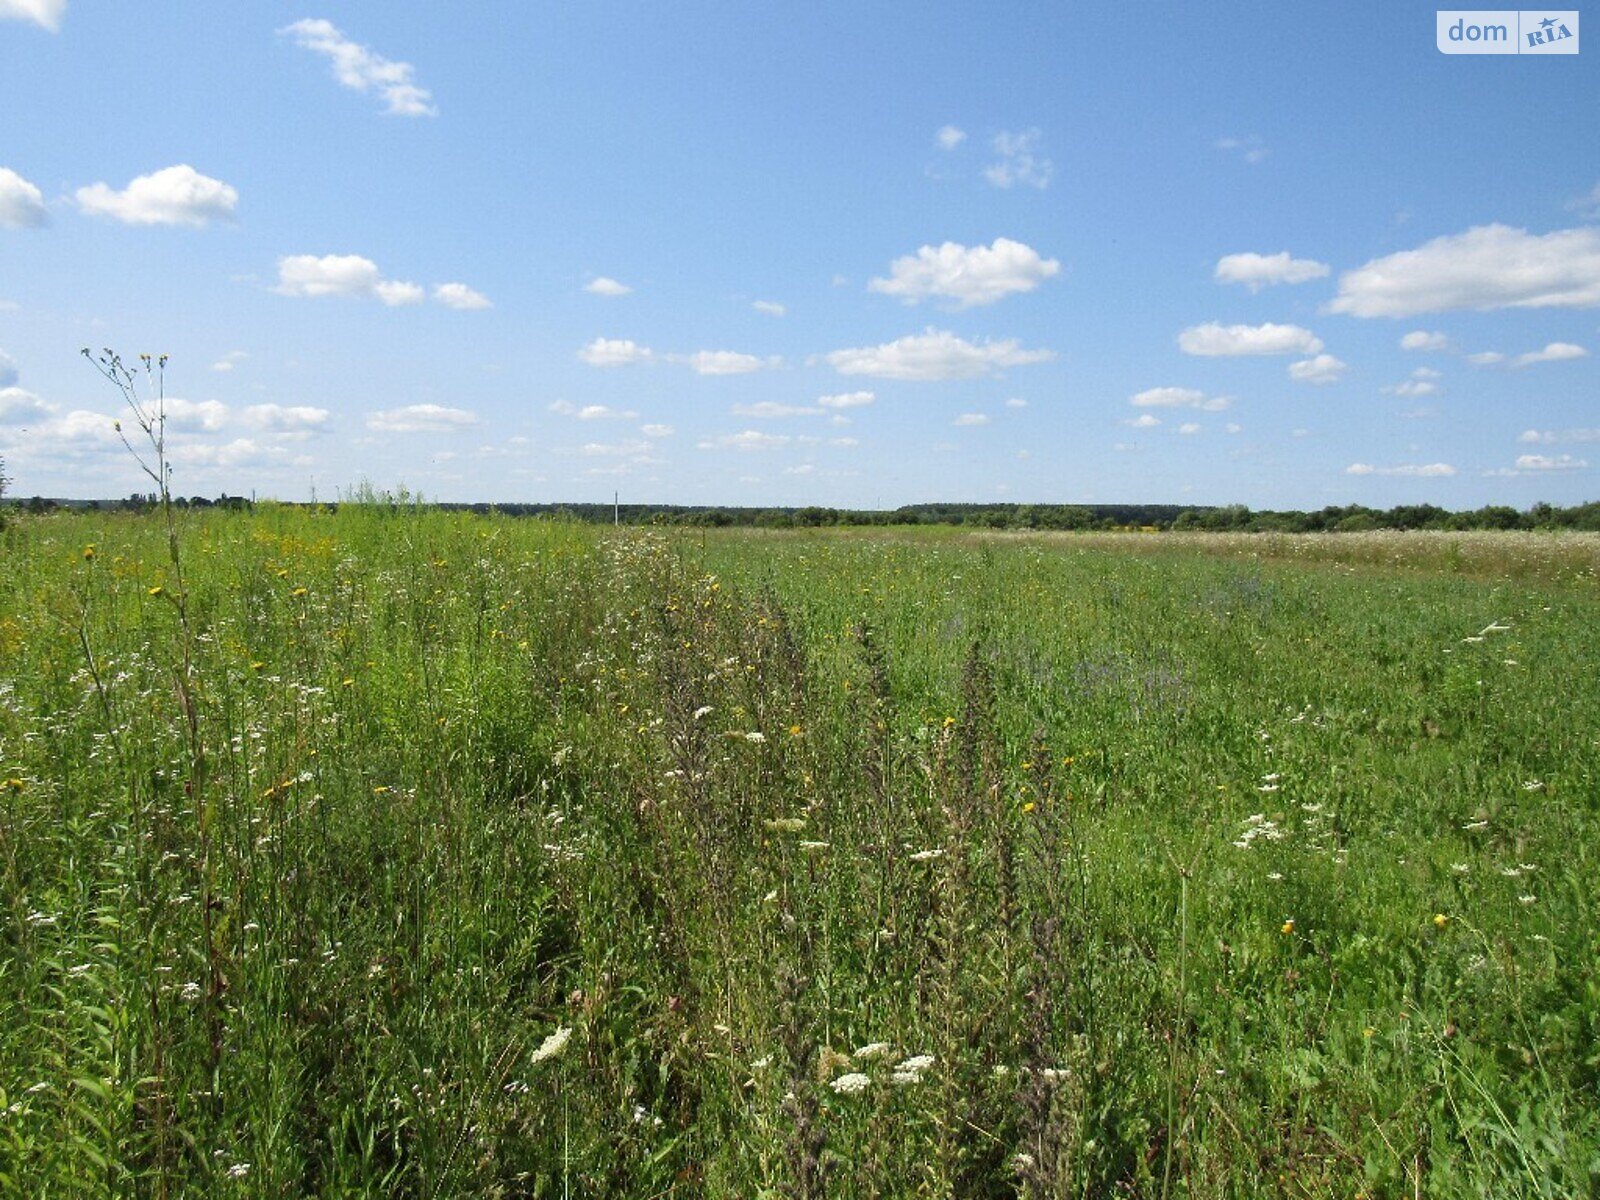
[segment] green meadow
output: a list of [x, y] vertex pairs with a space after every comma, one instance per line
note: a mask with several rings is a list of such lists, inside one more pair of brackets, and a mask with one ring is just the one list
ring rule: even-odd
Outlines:
[[372, 504], [176, 514], [171, 541], [160, 513], [21, 516], [0, 534], [0, 1188], [7, 1196], [1578, 1197], [1600, 1190], [1600, 535], [1011, 535], [929, 530], [759, 532], [617, 529]]

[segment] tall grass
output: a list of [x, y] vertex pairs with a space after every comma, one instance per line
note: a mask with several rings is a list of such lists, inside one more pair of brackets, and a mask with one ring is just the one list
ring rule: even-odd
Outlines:
[[615, 532], [367, 504], [329, 512], [181, 513], [181, 585], [159, 520], [128, 515], [24, 518], [5, 531], [0, 593], [0, 1193], [26, 1195], [624, 1196], [1587, 1195], [1600, 1185], [1595, 897], [1600, 598], [1582, 571], [1456, 572], [1430, 549], [1352, 575], [1299, 561], [1060, 539]]

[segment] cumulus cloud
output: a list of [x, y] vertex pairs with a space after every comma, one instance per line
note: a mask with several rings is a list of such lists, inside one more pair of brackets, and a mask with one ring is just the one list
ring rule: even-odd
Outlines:
[[170, 451], [172, 457], [181, 464], [196, 467], [234, 468], [251, 465], [260, 465], [284, 454], [284, 450], [276, 446], [264, 445], [250, 438], [238, 438], [225, 443], [193, 442], [174, 447]]
[[776, 448], [789, 444], [793, 439], [787, 435], [770, 434], [754, 430], [746, 430], [735, 434], [722, 435], [698, 442], [698, 448], [703, 450], [730, 449], [746, 452]]
[[74, 195], [79, 208], [87, 214], [109, 217], [130, 225], [165, 225], [199, 227], [215, 220], [232, 220], [238, 201], [237, 190], [222, 181], [201, 174], [188, 164], [179, 164], [134, 178], [121, 192], [102, 182], [78, 189]]
[[463, 283], [452, 282], [435, 285], [433, 292], [434, 300], [452, 309], [463, 311], [485, 310], [493, 307], [489, 299], [483, 294]]
[[10, 168], [0, 167], [0, 227], [17, 229], [44, 226], [48, 221], [48, 213], [39, 188]]
[[591, 366], [606, 367], [632, 364], [649, 361], [652, 357], [652, 352], [649, 348], [641, 346], [629, 339], [610, 339], [598, 337], [578, 350], [578, 357]]
[[991, 424], [991, 417], [986, 414], [969, 412], [958, 415], [951, 424], [960, 427], [973, 427]]
[[425, 403], [371, 412], [367, 415], [366, 422], [368, 428], [378, 432], [393, 433], [448, 433], [467, 429], [477, 424], [478, 416], [468, 410]]
[[640, 432], [649, 438], [656, 439], [672, 436], [675, 431], [673, 426], [665, 424], [654, 423], [640, 426]]
[[765, 315], [777, 317], [782, 317], [786, 315], [786, 306], [779, 302], [764, 300], [757, 300], [751, 303], [752, 309]]
[[806, 415], [819, 415], [823, 410], [817, 407], [799, 406], [772, 401], [762, 401], [749, 404], [735, 404], [731, 411], [735, 415], [764, 419], [773, 419]]
[[1315, 260], [1292, 258], [1288, 250], [1267, 256], [1252, 252], [1232, 254], [1222, 257], [1216, 265], [1214, 276], [1217, 282], [1243, 284], [1253, 292], [1259, 291], [1262, 287], [1279, 284], [1297, 284], [1328, 276], [1331, 268], [1326, 264]]
[[1506, 357], [1503, 353], [1492, 351], [1467, 354], [1467, 361], [1475, 365], [1494, 365], [1504, 362]]
[[1449, 338], [1442, 333], [1417, 330], [1409, 332], [1401, 338], [1399, 344], [1401, 349], [1409, 351], [1428, 351], [1432, 352], [1449, 350], [1451, 344]]
[[1600, 304], [1600, 229], [1589, 227], [1560, 230], [1539, 236], [1497, 223], [1434, 239], [1417, 248], [1378, 258], [1341, 276], [1338, 293], [1328, 310], [1360, 317], [1400, 317], [1458, 309], [1485, 311], [1510, 307], [1592, 307]]
[[838, 410], [868, 406], [875, 402], [875, 393], [868, 391], [853, 392], [818, 396], [817, 404], [826, 409]]
[[1412, 379], [1396, 385], [1386, 386], [1381, 390], [1386, 393], [1404, 397], [1422, 397], [1436, 394], [1439, 390], [1437, 384], [1428, 379]]
[[1331, 354], [1323, 353], [1312, 358], [1291, 363], [1288, 368], [1288, 375], [1296, 381], [1317, 385], [1333, 384], [1346, 372], [1347, 364]]
[[719, 376], [746, 374], [781, 365], [781, 359], [776, 356], [765, 358], [738, 352], [723, 350], [711, 351], [703, 350], [687, 356], [673, 356], [674, 360], [684, 362], [700, 375]]
[[633, 290], [630, 286], [623, 284], [612, 278], [600, 276], [585, 284], [583, 290], [589, 293], [609, 297], [618, 297], [631, 294]]
[[559, 415], [570, 416], [580, 420], [627, 419], [637, 419], [639, 414], [632, 410], [619, 410], [603, 404], [592, 404], [579, 407], [566, 400], [557, 400], [548, 406], [549, 411]]
[[783, 474], [796, 476], [809, 475], [814, 473], [816, 469], [814, 464], [808, 463], [804, 463], [783, 468]]
[[1028, 401], [1020, 397], [1008, 398], [1005, 402], [1005, 407], [1016, 409], [1026, 408], [1028, 405]]
[[1517, 440], [1525, 444], [1552, 444], [1564, 442], [1581, 443], [1600, 442], [1600, 428], [1579, 428], [1559, 431], [1529, 429], [1520, 434]]
[[1587, 357], [1589, 352], [1583, 347], [1571, 343], [1554, 342], [1547, 344], [1542, 350], [1521, 354], [1514, 362], [1513, 366], [1522, 367], [1542, 362], [1567, 361]]
[[994, 186], [1007, 189], [1019, 183], [1041, 189], [1048, 186], [1054, 171], [1052, 162], [1038, 153], [1042, 136], [1040, 130], [1034, 128], [1020, 132], [1001, 132], [994, 137], [991, 147], [998, 158], [983, 170], [988, 182]]
[[1122, 420], [1122, 424], [1135, 428], [1153, 428], [1161, 425], [1163, 421], [1152, 413], [1142, 413], [1137, 417]]
[[238, 363], [248, 358], [248, 352], [240, 350], [234, 350], [226, 353], [219, 359], [211, 364], [211, 370], [218, 372], [231, 372]]
[[618, 457], [639, 458], [648, 454], [651, 448], [647, 442], [638, 440], [630, 440], [620, 443], [609, 443], [589, 442], [580, 447], [579, 453], [585, 457]]
[[1224, 327], [1216, 321], [1184, 329], [1178, 336], [1179, 347], [1187, 354], [1199, 356], [1249, 356], [1299, 353], [1313, 356], [1323, 349], [1323, 342], [1308, 330], [1295, 325], [1267, 323], [1257, 326], [1238, 324]]
[[1015, 339], [971, 343], [950, 332], [929, 327], [921, 334], [910, 335], [878, 346], [843, 349], [826, 354], [823, 359], [841, 374], [916, 381], [937, 381], [978, 378], [1008, 367], [1036, 364], [1054, 359], [1055, 353], [1047, 349], [1023, 349]]
[[1586, 469], [1589, 465], [1587, 461], [1567, 454], [1552, 456], [1529, 454], [1520, 456], [1515, 460], [1515, 472], [1553, 472], [1572, 471]]
[[1179, 426], [1178, 432], [1183, 435], [1195, 435], [1201, 432], [1202, 428], [1200, 424], [1193, 422], [1187, 422]]
[[284, 406], [273, 403], [252, 405], [245, 409], [242, 416], [245, 423], [257, 429], [270, 433], [285, 436], [305, 436], [325, 429], [331, 415], [329, 410], [312, 406]]
[[279, 294], [296, 297], [342, 296], [375, 297], [387, 305], [396, 306], [419, 303], [425, 298], [424, 288], [414, 283], [384, 279], [374, 261], [358, 255], [294, 255], [280, 258], [278, 262], [279, 281], [274, 290]]
[[1131, 396], [1129, 401], [1134, 407], [1192, 408], [1211, 412], [1222, 411], [1229, 407], [1232, 401], [1229, 397], [1212, 397], [1199, 390], [1181, 387], [1166, 386], [1147, 389]]
[[393, 61], [348, 38], [327, 19], [302, 19], [278, 31], [292, 37], [299, 46], [324, 56], [330, 61], [336, 80], [345, 87], [362, 92], [374, 91], [384, 100], [387, 112], [393, 115], [413, 117], [438, 115], [430, 92], [414, 83], [414, 68], [409, 63]]
[[952, 307], [963, 308], [992, 304], [1010, 294], [1029, 292], [1061, 271], [1058, 259], [1044, 259], [1028, 245], [1001, 236], [989, 246], [967, 247], [954, 242], [922, 246], [915, 255], [906, 255], [891, 262], [889, 277], [871, 279], [868, 290], [898, 297], [909, 305], [934, 296], [952, 301]]
[[[939, 129], [935, 136], [935, 141], [940, 148], [947, 151], [952, 150], [967, 138], [966, 132], [955, 126], [947, 124]], [[1597, 185], [1597, 191], [1600, 191], [1600, 185]]]
[[218, 401], [210, 400], [197, 402], [175, 397], [168, 397], [162, 403], [167, 428], [172, 431], [183, 432], [189, 431], [216, 432], [227, 423], [229, 413], [227, 407]]
[[1444, 477], [1456, 475], [1456, 468], [1445, 463], [1419, 464], [1406, 464], [1391, 466], [1378, 466], [1362, 463], [1354, 463], [1346, 468], [1345, 473], [1357, 476]]
[[54, 407], [35, 394], [15, 386], [0, 387], [0, 426], [27, 425], [47, 419], [54, 412]]
[[67, 0], [0, 0], [0, 19], [11, 19], [31, 22], [52, 33], [59, 31], [61, 19], [67, 7]]

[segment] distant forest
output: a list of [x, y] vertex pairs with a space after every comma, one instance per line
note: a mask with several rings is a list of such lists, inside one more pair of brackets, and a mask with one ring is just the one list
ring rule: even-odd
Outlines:
[[[1089, 505], [938, 503], [909, 505], [885, 511], [820, 507], [749, 507], [571, 503], [433, 503], [402, 489], [398, 494], [363, 488], [351, 499], [317, 505], [280, 502], [289, 507], [338, 508], [339, 503], [473, 512], [605, 524], [780, 528], [936, 525], [1021, 530], [1108, 531], [1352, 532], [1370, 530], [1600, 530], [1600, 500], [1566, 508], [1540, 502], [1523, 511], [1503, 504], [1456, 512], [1425, 503], [1378, 510], [1361, 505], [1329, 506], [1315, 511], [1253, 510], [1243, 505], [1197, 506], [1143, 504], [1095, 504]], [[56, 510], [138, 510], [154, 505], [155, 495], [135, 495], [122, 500], [68, 501], [38, 497], [9, 499], [6, 506], [40, 514]], [[192, 508], [250, 508], [253, 500], [225, 495], [215, 500], [202, 497], [174, 498], [176, 505]]]

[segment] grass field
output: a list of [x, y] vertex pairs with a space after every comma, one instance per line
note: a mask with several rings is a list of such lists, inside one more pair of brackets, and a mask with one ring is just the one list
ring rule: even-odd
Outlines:
[[1002, 536], [933, 531], [669, 534], [364, 506], [180, 515], [176, 556], [158, 515], [24, 518], [0, 535], [0, 1193], [9, 1196], [1529, 1196], [1588, 1196], [1600, 1189], [1600, 537], [1578, 535]]

